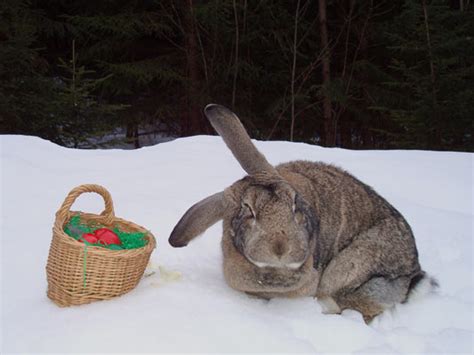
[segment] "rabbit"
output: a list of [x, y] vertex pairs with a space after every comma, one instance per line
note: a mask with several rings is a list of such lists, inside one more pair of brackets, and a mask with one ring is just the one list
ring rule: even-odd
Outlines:
[[183, 247], [218, 221], [223, 220], [222, 248], [224, 277], [230, 287], [251, 295], [268, 299], [276, 297], [317, 297], [325, 313], [340, 313], [346, 309], [353, 309], [360, 312], [367, 323], [385, 310], [406, 301], [411, 291], [423, 279], [435, 283], [420, 267], [414, 236], [408, 223], [399, 212], [371, 188], [340, 168], [320, 162], [293, 161], [273, 167], [256, 148], [237, 116], [225, 107], [210, 103], [204, 110], [205, 115], [248, 175], [234, 183], [223, 191], [213, 194], [189, 208], [172, 231], [168, 242], [174, 247]]

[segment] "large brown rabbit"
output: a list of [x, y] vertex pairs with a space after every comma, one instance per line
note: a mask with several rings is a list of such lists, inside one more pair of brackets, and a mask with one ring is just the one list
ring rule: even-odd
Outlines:
[[282, 297], [317, 296], [327, 313], [339, 313], [345, 309], [354, 309], [362, 313], [367, 323], [384, 310], [406, 300], [412, 288], [422, 280], [434, 286], [435, 282], [426, 276], [419, 265], [417, 250], [411, 228], [399, 212], [371, 188], [341, 169], [319, 162], [295, 161], [273, 167], [255, 147], [237, 116], [224, 107], [212, 104], [205, 108], [206, 115], [248, 175], [227, 188], [197, 203], [186, 212], [172, 232], [168, 242], [175, 247], [182, 247], [219, 220], [223, 219], [223, 237], [224, 273], [227, 283], [235, 289], [265, 298]]

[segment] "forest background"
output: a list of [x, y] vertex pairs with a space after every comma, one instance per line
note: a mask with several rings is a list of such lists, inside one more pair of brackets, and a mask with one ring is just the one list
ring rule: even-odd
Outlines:
[[109, 0], [95, 1], [73, 0], [1, 0], [0, 5], [0, 133], [35, 135], [69, 147], [83, 148], [112, 147], [123, 142], [137, 148], [143, 145], [143, 137], [152, 135], [164, 140], [182, 136], [214, 133], [202, 114], [202, 108], [209, 102], [224, 104], [237, 113], [253, 138], [264, 140], [285, 140], [356, 149], [418, 149], [474, 151], [473, 135], [474, 107], [474, 12], [469, 0], [297, 0], [293, 1], [205, 0]]

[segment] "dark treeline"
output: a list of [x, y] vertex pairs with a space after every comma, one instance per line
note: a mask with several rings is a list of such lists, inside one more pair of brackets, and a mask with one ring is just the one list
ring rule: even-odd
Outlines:
[[113, 0], [101, 1], [65, 0], [1, 0], [0, 8], [0, 132], [38, 135], [66, 146], [91, 147], [98, 140], [91, 139], [121, 127], [126, 128], [126, 138], [140, 147], [140, 135], [152, 132], [173, 136], [213, 133], [202, 114], [202, 108], [209, 102], [222, 103], [237, 112], [252, 136], [259, 139], [291, 140], [356, 149], [408, 148], [473, 151], [474, 85], [474, 12], [469, 0], [297, 0], [293, 1], [205, 0]]

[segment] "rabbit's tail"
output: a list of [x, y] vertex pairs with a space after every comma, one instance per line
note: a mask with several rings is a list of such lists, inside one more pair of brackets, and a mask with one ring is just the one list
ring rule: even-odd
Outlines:
[[422, 298], [427, 295], [435, 292], [438, 287], [439, 289], [439, 284], [437, 280], [423, 271], [422, 271], [412, 279], [409, 288], [405, 303], [406, 302], [417, 299]]

